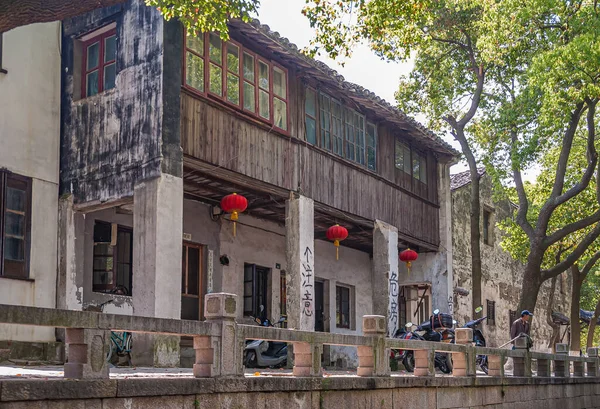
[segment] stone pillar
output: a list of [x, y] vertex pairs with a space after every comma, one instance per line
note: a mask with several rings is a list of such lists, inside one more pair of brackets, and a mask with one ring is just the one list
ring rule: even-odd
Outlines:
[[58, 254], [58, 274], [56, 286], [56, 292], [57, 296], [56, 303], [58, 309], [78, 310], [82, 310], [83, 300], [83, 274], [84, 268], [83, 261], [85, 249], [85, 220], [83, 214], [75, 211], [73, 208], [73, 196], [69, 194], [64, 196], [59, 199]]
[[196, 363], [194, 366], [194, 374], [206, 374], [207, 368], [209, 364], [209, 350], [213, 350], [216, 358], [212, 367], [212, 376], [243, 376], [243, 352], [245, 343], [243, 338], [238, 338], [237, 333], [235, 319], [237, 315], [237, 296], [234, 294], [220, 293], [214, 293], [205, 295], [205, 312], [206, 322], [210, 322], [215, 324], [220, 325], [220, 336], [212, 338], [212, 346], [206, 339], [193, 343], [196, 350]]
[[384, 316], [368, 315], [363, 317], [363, 332], [365, 336], [371, 336], [373, 340], [373, 346], [358, 346], [357, 350], [359, 361], [359, 365], [357, 371], [358, 376], [386, 376], [390, 374], [389, 361], [390, 351], [385, 345], [386, 321]]
[[287, 306], [288, 328], [314, 332], [315, 325], [314, 296], [314, 201], [304, 196], [298, 196], [289, 198], [286, 208], [286, 245], [287, 267]]
[[585, 362], [583, 361], [573, 361], [573, 376], [576, 377], [584, 377], [584, 370]]
[[551, 377], [550, 364], [551, 361], [547, 359], [537, 359], [537, 377]]
[[397, 228], [379, 220], [376, 220], [374, 225], [373, 238], [373, 277], [372, 281], [373, 301], [373, 313], [385, 317], [387, 324], [387, 336], [392, 338], [399, 326], [398, 299], [399, 290], [398, 279], [398, 232]]
[[416, 350], [412, 353], [414, 353], [415, 365], [414, 374], [417, 376], [435, 376], [435, 350]]
[[322, 375], [321, 366], [321, 356], [323, 349], [323, 345], [319, 344], [313, 344], [306, 342], [298, 342], [293, 344], [294, 363], [293, 370], [293, 376], [303, 377], [320, 376]]
[[588, 357], [591, 358], [586, 364], [586, 375], [589, 377], [596, 377], [600, 376], [599, 369], [598, 360], [599, 352], [598, 348], [588, 348], [587, 351]]
[[[181, 319], [181, 275], [183, 204], [183, 179], [165, 173], [156, 178], [143, 181], [134, 188], [133, 271], [132, 293], [134, 306], [134, 315], [140, 316]], [[135, 334], [133, 341], [134, 362], [138, 365], [147, 365], [163, 367], [172, 367], [179, 366], [179, 336], [141, 335]]]
[[110, 333], [109, 331], [74, 328], [66, 328], [66, 341], [68, 348], [68, 361], [64, 366], [64, 377], [74, 379], [88, 379], [109, 378], [109, 373], [108, 365], [106, 358]]
[[469, 328], [457, 328], [455, 331], [455, 343], [458, 345], [464, 345], [468, 348], [466, 353], [452, 353], [453, 367], [453, 376], [476, 376], [475, 362], [476, 356], [474, 348], [470, 346], [473, 341], [473, 330]]
[[488, 355], [488, 375], [495, 377], [504, 377], [504, 373], [503, 356], [499, 355]]
[[567, 378], [570, 377], [570, 362], [568, 359], [568, 344], [556, 344], [556, 352], [554, 362], [554, 373], [555, 377]]
[[528, 341], [527, 337], [520, 337], [515, 340], [515, 350], [524, 352], [524, 357], [513, 357], [513, 376], [522, 377], [528, 377], [532, 376], [531, 365], [531, 358], [528, 349], [527, 345]]

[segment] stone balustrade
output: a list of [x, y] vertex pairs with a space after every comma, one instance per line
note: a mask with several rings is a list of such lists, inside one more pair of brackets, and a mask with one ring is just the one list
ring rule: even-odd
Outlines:
[[460, 377], [478, 377], [475, 365], [477, 355], [488, 356], [489, 377], [505, 378], [504, 365], [509, 357], [514, 361], [514, 377], [534, 377], [533, 362], [537, 364], [536, 377], [551, 377], [552, 372], [555, 378], [581, 377], [600, 377], [598, 348], [589, 348], [587, 357], [569, 356], [563, 345], [558, 345], [556, 354], [531, 352], [518, 343], [515, 350], [472, 346], [472, 329], [456, 328], [455, 344], [386, 338], [386, 322], [384, 316], [368, 315], [363, 317], [363, 327], [364, 335], [360, 336], [263, 327], [237, 324], [237, 298], [234, 294], [214, 293], [205, 296], [205, 322], [130, 316], [8, 305], [0, 305], [0, 323], [66, 328], [66, 342], [68, 346], [68, 362], [65, 366], [65, 377], [77, 379], [86, 378], [107, 378], [109, 374], [105, 359], [110, 331], [187, 336], [193, 337], [196, 357], [192, 374], [199, 378], [243, 376], [244, 370], [243, 364], [245, 341], [255, 339], [286, 342], [293, 345], [294, 364], [293, 375], [300, 377], [318, 377], [322, 375], [320, 356], [324, 345], [353, 346], [357, 348], [359, 360], [357, 375], [361, 377], [390, 377], [389, 357], [391, 349], [415, 351], [415, 376], [435, 377], [434, 357], [436, 352], [451, 354], [453, 363], [453, 375]]

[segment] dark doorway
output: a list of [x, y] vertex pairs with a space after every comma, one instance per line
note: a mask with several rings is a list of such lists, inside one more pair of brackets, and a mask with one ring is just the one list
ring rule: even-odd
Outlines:
[[203, 246], [187, 242], [183, 243], [182, 262], [182, 277], [181, 318], [188, 320], [204, 320], [203, 314], [204, 294], [205, 296], [203, 277], [202, 258]]
[[315, 281], [315, 331], [320, 332], [325, 332], [324, 319], [325, 318], [324, 313], [324, 283], [320, 281]]
[[[269, 317], [270, 306], [268, 293], [269, 285], [270, 269], [252, 264], [244, 264], [244, 316], [259, 317], [263, 321]], [[262, 313], [260, 308], [261, 304], [263, 306]]]

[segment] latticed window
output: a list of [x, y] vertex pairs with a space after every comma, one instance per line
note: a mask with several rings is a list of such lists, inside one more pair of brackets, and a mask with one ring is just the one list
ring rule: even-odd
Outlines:
[[495, 301], [487, 300], [487, 325], [491, 326], [495, 325]]
[[0, 170], [0, 276], [16, 278], [29, 278], [29, 262], [31, 222], [31, 179]]
[[116, 79], [116, 29], [114, 28], [85, 40], [83, 44], [82, 97], [82, 98], [89, 97], [110, 89], [114, 88]]

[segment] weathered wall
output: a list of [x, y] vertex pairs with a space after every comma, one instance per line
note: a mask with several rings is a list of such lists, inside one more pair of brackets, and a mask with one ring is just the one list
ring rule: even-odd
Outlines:
[[[0, 73], [0, 161], [0, 167], [32, 179], [31, 249], [30, 254], [29, 281], [0, 278], [0, 301], [11, 304], [54, 307], [57, 251], [59, 138], [60, 70], [60, 23], [32, 24], [3, 33], [3, 66], [9, 73]], [[45, 342], [55, 340], [53, 328], [1, 326], [0, 331], [0, 340], [13, 340]]]
[[[180, 41], [174, 41], [180, 30], [179, 25], [164, 23], [162, 16], [156, 9], [145, 6], [143, 0], [132, 0], [120, 5], [95, 11], [63, 21], [62, 102], [62, 114], [63, 126], [61, 142], [61, 192], [73, 192], [76, 203], [110, 200], [132, 195], [135, 184], [145, 179], [158, 176], [160, 171], [180, 177], [182, 172], [179, 126], [179, 93], [172, 90], [180, 84], [181, 63], [179, 57]], [[117, 51], [115, 88], [81, 100], [81, 43], [79, 37], [116, 21]], [[170, 47], [163, 47], [166, 41]]]
[[[524, 266], [513, 258], [500, 247], [502, 231], [496, 226], [492, 234], [492, 245], [481, 243], [482, 269], [482, 301], [484, 309], [482, 315], [487, 313], [486, 300], [496, 301], [496, 326], [483, 325], [483, 331], [489, 346], [499, 346], [510, 340], [509, 311], [517, 309], [521, 288]], [[470, 183], [452, 192], [452, 221], [454, 286], [471, 290], [471, 257], [469, 212]], [[549, 281], [543, 285], [539, 295], [532, 326], [532, 336], [535, 350], [546, 350], [548, 341], [552, 331], [546, 322], [546, 310], [550, 287]], [[500, 222], [512, 214], [511, 206], [505, 202], [493, 202], [492, 197], [492, 185], [489, 177], [483, 175], [480, 186], [482, 214], [485, 207], [493, 211], [494, 222]], [[558, 279], [553, 310], [569, 316], [570, 300], [570, 279]], [[471, 314], [472, 292], [467, 296], [455, 295], [455, 318], [461, 325], [472, 319]], [[561, 334], [566, 329], [561, 326]], [[563, 341], [568, 342], [567, 338]]]
[[[39, 380], [6, 380], [2, 382], [2, 393], [0, 406], [4, 409], [39, 408], [187, 408], [225, 409], [252, 408], [344, 409], [348, 408], [369, 409], [446, 409], [456, 408], [491, 409], [499, 408], [532, 409], [564, 408], [568, 409], [599, 408], [600, 384], [587, 379], [529, 379], [527, 384], [521, 379], [512, 379], [438, 378], [423, 379], [402, 377], [384, 378], [355, 378], [344, 377], [287, 379], [278, 377], [262, 377], [250, 379], [116, 379], [99, 381]], [[57, 388], [56, 383], [61, 383], [63, 387]]]

